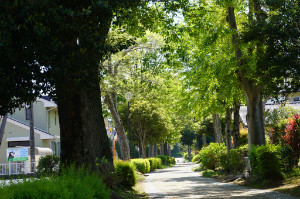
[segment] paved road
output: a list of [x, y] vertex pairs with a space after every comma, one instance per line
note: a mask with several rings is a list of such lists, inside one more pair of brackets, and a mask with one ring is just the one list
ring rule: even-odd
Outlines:
[[181, 162], [176, 164], [174, 167], [149, 173], [143, 183], [144, 189], [150, 198], [162, 198], [175, 199], [210, 198], [230, 198], [241, 199], [245, 198], [266, 199], [270, 198], [273, 199], [294, 199], [297, 197], [292, 197], [281, 193], [265, 190], [251, 189], [244, 187], [230, 184], [226, 183], [221, 183], [213, 179], [201, 177], [198, 172], [193, 172], [192, 169], [196, 165], [192, 163], [183, 163], [181, 159]]

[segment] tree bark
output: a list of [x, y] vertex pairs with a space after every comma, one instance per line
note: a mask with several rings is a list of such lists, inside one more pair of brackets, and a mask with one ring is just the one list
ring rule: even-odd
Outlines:
[[228, 21], [230, 28], [232, 31], [232, 44], [234, 49], [238, 67], [239, 67], [237, 74], [242, 85], [244, 91], [246, 95], [247, 103], [247, 112], [248, 134], [248, 139], [249, 149], [253, 145], [264, 145], [265, 143], [264, 121], [263, 118], [263, 105], [262, 100], [263, 90], [263, 86], [256, 84], [254, 81], [247, 78], [245, 70], [240, 68], [247, 63], [243, 56], [242, 52], [239, 46], [239, 37], [237, 32], [237, 28], [235, 16], [233, 7], [228, 7]]
[[188, 159], [190, 163], [192, 159], [191, 158], [191, 147], [192, 146], [188, 145]]
[[160, 144], [160, 155], [164, 155], [164, 144], [162, 144], [164, 143]]
[[126, 135], [125, 130], [116, 105], [116, 94], [115, 96], [112, 92], [111, 94], [107, 93], [106, 93], [105, 97], [105, 101], [108, 105], [110, 112], [115, 123], [119, 141], [120, 141], [121, 156], [123, 160], [130, 160], [130, 152], [129, 143]]
[[154, 156], [154, 152], [153, 154], [154, 150], [154, 145], [153, 144], [149, 144], [149, 157], [153, 157]]
[[204, 134], [202, 134], [202, 145], [203, 147], [207, 145], [206, 139], [206, 135]]
[[239, 129], [240, 123], [240, 117], [239, 113], [240, 107], [240, 103], [236, 101], [234, 104], [233, 113], [234, 114], [233, 127], [232, 133], [234, 145], [233, 144], [233, 148], [236, 148], [240, 146], [240, 127]]
[[[91, 84], [88, 84], [85, 89], [81, 89], [80, 91], [74, 91], [68, 92], [73, 86], [73, 82], [66, 79], [61, 79], [60, 84], [57, 85], [57, 99], [59, 114], [59, 118], [61, 133], [61, 159], [63, 164], [68, 165], [74, 163], [78, 167], [82, 165], [90, 166], [93, 171], [99, 171], [106, 174], [114, 170], [112, 155], [102, 113], [102, 109], [97, 65], [90, 74], [94, 76], [90, 78]], [[108, 161], [101, 161], [104, 159]]]
[[157, 154], [158, 149], [157, 144], [154, 144], [154, 157], [157, 157], [158, 153]]
[[165, 156], [168, 156], [168, 146], [167, 142], [164, 142], [163, 148], [164, 152], [163, 152]]
[[3, 137], [6, 124], [7, 118], [7, 114], [5, 114], [2, 118], [2, 120], [0, 128], [0, 148], [1, 146]]
[[213, 125], [215, 133], [215, 142], [217, 143], [221, 143], [222, 141], [222, 131], [220, 118], [219, 114], [215, 113], [213, 115]]
[[168, 146], [168, 156], [171, 157], [172, 156], [171, 153], [171, 147], [169, 143]]
[[230, 108], [226, 108], [226, 141], [227, 151], [229, 155], [229, 151], [231, 148], [231, 118], [232, 112]]

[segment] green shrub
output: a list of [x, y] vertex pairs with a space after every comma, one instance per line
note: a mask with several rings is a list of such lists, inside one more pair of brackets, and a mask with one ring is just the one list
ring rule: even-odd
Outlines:
[[73, 167], [66, 169], [61, 169], [61, 175], [57, 176], [45, 177], [40, 178], [42, 179], [30, 180], [24, 180], [18, 183], [11, 182], [10, 186], [4, 186], [0, 187], [0, 198], [7, 199], [24, 198], [22, 199], [31, 198], [36, 198], [51, 199], [55, 198], [62, 199], [95, 199], [93, 198], [109, 199], [111, 194], [110, 190], [107, 190], [101, 178], [97, 175], [90, 172], [86, 169], [75, 169], [73, 165]]
[[229, 161], [228, 155], [226, 151], [223, 151], [220, 155], [219, 160], [220, 158], [219, 162], [220, 160], [220, 165], [223, 169], [224, 171], [229, 172], [230, 170], [229, 164], [228, 163], [228, 159]]
[[281, 180], [283, 177], [280, 171], [280, 165], [281, 147], [278, 145], [270, 145], [266, 146], [265, 145], [261, 146], [252, 146], [250, 152], [250, 162], [252, 170], [252, 172], [262, 179], [268, 179]]
[[148, 161], [149, 159], [150, 167], [150, 168], [152, 172], [153, 170], [162, 168], [162, 160], [159, 158], [149, 158]]
[[215, 172], [212, 170], [206, 170], [202, 172], [202, 176], [205, 177], [211, 177], [215, 175]]
[[199, 153], [200, 155], [200, 161], [203, 167], [204, 168], [213, 170], [219, 166], [220, 166], [220, 157], [222, 153], [226, 153], [226, 148], [224, 143], [219, 144], [217, 143], [210, 143], [209, 145], [202, 148]]
[[245, 164], [245, 159], [244, 161], [245, 154], [243, 149], [231, 149], [230, 152], [230, 163], [231, 171], [234, 173], [244, 172], [242, 171], [244, 170], [246, 165]]
[[150, 163], [148, 159], [131, 159], [131, 162], [135, 165], [137, 170], [142, 173], [144, 173], [142, 174], [146, 173], [150, 172]]
[[194, 156], [192, 160], [193, 163], [199, 163], [200, 161], [200, 155], [198, 154]]
[[240, 131], [240, 144], [242, 145], [246, 145], [248, 142], [248, 130], [246, 128], [242, 128]]
[[42, 156], [39, 160], [39, 162], [37, 168], [37, 172], [41, 174], [47, 174], [45, 175], [57, 173], [59, 169], [59, 164], [60, 160], [59, 156], [47, 155], [46, 156]]
[[[184, 153], [184, 158], [187, 162], [188, 160], [189, 162], [188, 153]], [[195, 154], [191, 153], [191, 159], [193, 159], [194, 155]]]
[[135, 167], [132, 162], [119, 160], [114, 160], [115, 175], [117, 180], [118, 180], [118, 184], [119, 184], [124, 187], [130, 188], [134, 186], [136, 183], [136, 178]]
[[176, 164], [176, 162], [174, 157], [171, 157], [171, 164], [174, 165]]
[[285, 145], [281, 147], [281, 156], [280, 161], [281, 159], [281, 165], [282, 171], [287, 172], [291, 171], [294, 165], [297, 164], [294, 159], [293, 155], [293, 151], [291, 147], [292, 146], [286, 145]]

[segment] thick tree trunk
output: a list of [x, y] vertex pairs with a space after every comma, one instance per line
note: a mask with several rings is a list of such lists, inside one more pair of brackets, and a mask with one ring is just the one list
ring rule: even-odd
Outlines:
[[[57, 90], [57, 99], [59, 114], [59, 118], [61, 133], [61, 159], [63, 164], [68, 165], [73, 163], [77, 166], [85, 165], [90, 166], [93, 171], [99, 171], [106, 174], [114, 170], [112, 156], [102, 113], [102, 109], [99, 84], [98, 69], [96, 66], [90, 75], [94, 75], [90, 79], [91, 83], [86, 85], [86, 87], [80, 91], [74, 91], [75, 89], [70, 92], [70, 89], [73, 88], [73, 82], [63, 78], [56, 88]], [[107, 164], [102, 162], [103, 158], [107, 160]]]
[[251, 92], [250, 91], [248, 96], [247, 94], [247, 113], [248, 133], [248, 142], [250, 148], [251, 146], [252, 145], [265, 145], [265, 140], [264, 121], [263, 102], [262, 100], [263, 96], [261, 87], [255, 86], [251, 88], [248, 88]]
[[3, 137], [6, 124], [7, 118], [7, 114], [3, 116], [2, 119], [0, 129], [0, 148], [1, 146], [1, 145]]
[[164, 153], [165, 154], [163, 155], [168, 156], [168, 145], [166, 141], [163, 146], [165, 147], [163, 147]]
[[230, 108], [226, 108], [226, 141], [227, 151], [229, 155], [229, 151], [231, 148], [231, 120], [232, 112]]
[[247, 99], [247, 112], [248, 134], [248, 138], [249, 148], [252, 145], [264, 145], [265, 143], [264, 121], [263, 118], [263, 106], [262, 102], [263, 86], [257, 84], [252, 80], [248, 79], [245, 72], [241, 67], [247, 63], [244, 58], [241, 50], [239, 46], [239, 37], [237, 32], [237, 28], [235, 16], [233, 7], [228, 7], [228, 21], [230, 28], [232, 31], [232, 45], [235, 50], [235, 54], [237, 62], [239, 69], [237, 72], [239, 79], [241, 83]]
[[233, 148], [236, 148], [240, 146], [240, 127], [239, 129], [240, 123], [240, 115], [239, 117], [240, 104], [239, 102], [235, 102], [234, 104], [233, 113], [234, 114], [233, 127], [232, 133], [234, 145]]
[[191, 147], [192, 146], [188, 145], [188, 158], [189, 162], [192, 160], [191, 155]]
[[228, 157], [227, 155], [228, 160], [227, 160], [229, 171], [231, 170], [230, 165], [230, 157], [231, 141], [231, 120], [232, 112], [230, 108], [226, 108], [226, 143], [227, 153]]
[[142, 141], [140, 145], [141, 146], [140, 149], [141, 153], [140, 151], [141, 157], [142, 158], [146, 158], [146, 146]]
[[158, 149], [157, 144], [154, 144], [154, 157], [157, 157], [158, 153], [158, 151], [157, 153]]
[[202, 145], [203, 147], [207, 145], [206, 139], [206, 135], [204, 134], [202, 134]]
[[124, 128], [123, 124], [117, 109], [116, 102], [116, 95], [113, 93], [109, 94], [108, 92], [105, 96], [105, 101], [108, 105], [110, 112], [115, 123], [116, 128], [120, 145], [121, 155], [122, 159], [125, 160], [130, 160], [130, 151], [129, 144]]
[[149, 144], [149, 157], [153, 157], [155, 155], [153, 153], [154, 149], [154, 145], [153, 144]]
[[219, 114], [215, 113], [213, 115], [213, 125], [215, 133], [215, 142], [217, 143], [221, 143], [222, 141], [222, 131], [220, 118]]
[[168, 146], [168, 156], [171, 157], [172, 156], [171, 153], [171, 147], [169, 143]]
[[164, 144], [162, 144], [164, 143], [160, 144], [160, 155], [164, 155]]

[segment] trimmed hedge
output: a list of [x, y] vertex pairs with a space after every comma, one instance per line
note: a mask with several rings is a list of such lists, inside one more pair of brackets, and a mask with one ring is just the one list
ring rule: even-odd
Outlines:
[[150, 170], [153, 171], [153, 170], [162, 168], [162, 160], [159, 158], [150, 158], [148, 159], [150, 163]]
[[165, 165], [172, 165], [176, 164], [175, 159], [174, 157], [165, 156], [159, 155], [158, 158], [160, 158], [162, 160], [162, 164]]
[[135, 166], [138, 171], [144, 174], [150, 172], [150, 163], [148, 159], [131, 159], [131, 161]]
[[116, 160], [114, 160], [115, 175], [117, 180], [118, 180], [118, 184], [124, 187], [130, 188], [134, 186], [136, 183], [136, 175], [135, 168], [134, 164], [128, 161]]

